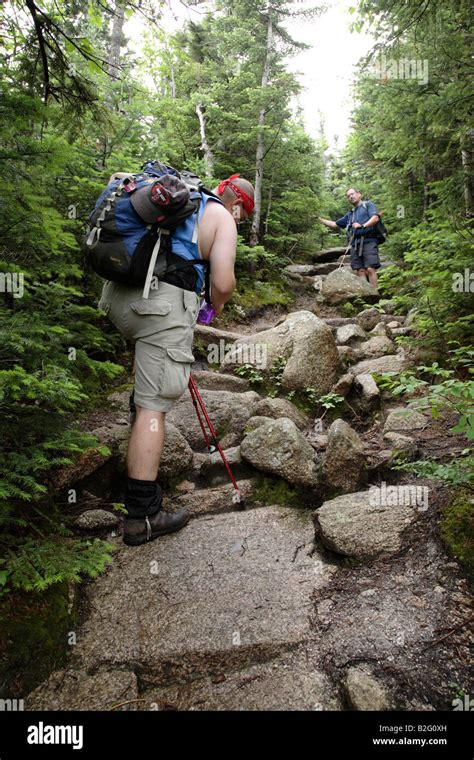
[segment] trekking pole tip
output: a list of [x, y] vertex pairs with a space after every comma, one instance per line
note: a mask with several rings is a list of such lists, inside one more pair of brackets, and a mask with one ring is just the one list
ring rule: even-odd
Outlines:
[[237, 490], [234, 494], [232, 498], [233, 505], [234, 504], [235, 504], [239, 506], [239, 508], [245, 508], [244, 501], [240, 491]]

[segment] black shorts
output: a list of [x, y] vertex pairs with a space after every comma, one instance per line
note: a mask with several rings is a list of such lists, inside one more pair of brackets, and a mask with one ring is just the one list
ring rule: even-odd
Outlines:
[[359, 255], [360, 247], [361, 243], [359, 238], [351, 248], [351, 265], [352, 269], [356, 270], [370, 267], [377, 270], [381, 266], [378, 253], [378, 244], [376, 239], [364, 239], [362, 246], [361, 255]]

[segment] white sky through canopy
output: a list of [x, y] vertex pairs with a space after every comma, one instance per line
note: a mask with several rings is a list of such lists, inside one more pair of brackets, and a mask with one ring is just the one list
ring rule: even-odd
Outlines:
[[[357, 75], [357, 61], [370, 50], [375, 41], [368, 33], [351, 33], [348, 26], [354, 17], [348, 10], [357, 0], [328, 0], [327, 11], [311, 22], [296, 18], [286, 24], [288, 30], [294, 39], [311, 45], [311, 49], [302, 51], [288, 60], [288, 69], [299, 74], [299, 80], [305, 89], [298, 97], [298, 104], [303, 112], [306, 129], [311, 136], [316, 137], [319, 131], [321, 113], [326, 135], [331, 149], [343, 147], [350, 130], [350, 114], [353, 104], [351, 96], [352, 83]], [[206, 10], [212, 8], [212, 1], [187, 7], [178, 0], [169, 0], [170, 9], [165, 9], [160, 24], [171, 33], [182, 26], [188, 18], [198, 22]], [[125, 34], [130, 37], [136, 52], [138, 43], [147, 21], [137, 14], [125, 27]], [[310, 7], [318, 2], [303, 1], [301, 7]]]

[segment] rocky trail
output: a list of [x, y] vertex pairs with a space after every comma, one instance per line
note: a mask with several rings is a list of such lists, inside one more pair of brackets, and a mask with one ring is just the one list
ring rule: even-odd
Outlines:
[[[186, 505], [194, 517], [184, 530], [131, 550], [120, 542], [120, 517], [112, 504], [121, 500], [118, 470], [128, 436], [128, 391], [112, 395], [109, 409], [88, 419], [90, 429], [112, 450], [110, 457], [96, 452], [57, 476], [55, 486], [61, 492], [77, 488], [77, 505], [70, 515], [78, 534], [106, 537], [117, 547], [113, 565], [97, 580], [85, 583], [80, 596], [81, 621], [63, 667], [32, 691], [24, 702], [28, 710], [272, 710], [450, 710], [457, 686], [468, 690], [468, 624], [472, 617], [468, 587], [458, 564], [448, 557], [438, 537], [437, 521], [446, 496], [439, 484], [398, 473], [392, 467], [395, 457], [422, 458], [427, 451], [458, 452], [463, 447], [444, 420], [438, 421], [380, 391], [372, 374], [406, 368], [415, 360], [394, 341], [412, 330], [409, 320], [393, 314], [393, 304], [381, 301], [372, 287], [354, 277], [345, 263], [340, 267], [341, 248], [313, 254], [313, 264], [288, 266], [284, 275], [295, 297], [291, 310], [271, 309], [225, 327], [196, 327], [197, 360], [193, 374], [244, 498], [244, 506], [232, 502], [233, 490], [218, 453], [207, 454], [189, 393], [182, 397], [167, 418], [167, 437], [160, 475], [167, 486], [164, 506]], [[328, 413], [314, 419], [293, 402], [309, 387], [316, 396], [334, 393], [346, 400]], [[258, 367], [259, 385], [234, 373], [244, 355], [254, 357], [264, 344], [267, 367]], [[221, 341], [227, 347], [219, 367], [205, 365], [205, 350]], [[365, 302], [351, 317], [342, 306], [356, 299]], [[276, 379], [280, 396], [266, 393]], [[393, 485], [399, 504], [389, 498]], [[401, 504], [400, 493], [411, 496]]]

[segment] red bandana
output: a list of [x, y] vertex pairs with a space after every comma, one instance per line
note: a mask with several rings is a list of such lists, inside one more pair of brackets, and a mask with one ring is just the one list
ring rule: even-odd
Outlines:
[[253, 212], [254, 206], [254, 202], [252, 198], [242, 189], [233, 183], [232, 180], [238, 178], [241, 174], [235, 174], [230, 177], [220, 182], [218, 186], [218, 192], [221, 196], [227, 186], [229, 187], [237, 197], [239, 197], [243, 202], [244, 209], [246, 210], [249, 215]]

